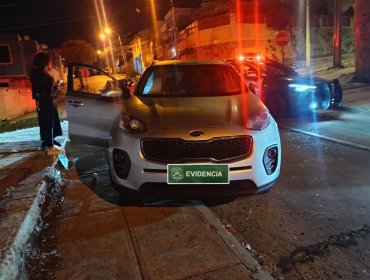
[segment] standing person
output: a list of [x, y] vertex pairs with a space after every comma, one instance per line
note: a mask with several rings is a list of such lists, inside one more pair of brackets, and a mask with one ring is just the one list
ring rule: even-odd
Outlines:
[[[53, 63], [52, 63], [49, 58], [49, 65], [45, 68], [47, 73], [52, 77], [54, 82], [53, 85], [52, 90], [52, 94], [54, 98], [53, 119], [54, 123], [53, 124], [53, 138], [57, 137], [62, 135], [62, 131], [61, 127], [60, 122], [58, 111], [57, 109], [58, 107], [55, 101], [58, 96], [58, 93], [60, 85], [62, 85], [64, 81], [63, 81], [61, 76], [59, 72], [55, 67]], [[53, 141], [55, 146], [56, 145], [60, 147], [61, 145], [58, 141], [54, 139]]]
[[61, 135], [62, 133], [59, 120], [56, 122], [53, 91], [54, 81], [52, 77], [48, 74], [47, 67], [49, 63], [49, 58], [48, 54], [40, 52], [34, 57], [32, 68], [30, 72], [30, 77], [32, 89], [32, 96], [36, 101], [37, 112], [40, 131], [40, 136], [42, 143], [42, 147], [45, 147], [48, 155], [55, 155], [64, 153], [64, 150], [55, 145], [54, 141], [54, 137]]

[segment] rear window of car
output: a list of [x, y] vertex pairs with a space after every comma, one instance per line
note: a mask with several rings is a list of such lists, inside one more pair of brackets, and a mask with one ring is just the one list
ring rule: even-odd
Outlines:
[[147, 69], [138, 85], [138, 88], [135, 94], [141, 96], [185, 97], [204, 96], [218, 96], [240, 94], [241, 88], [241, 81], [240, 77], [234, 69], [227, 65], [168, 65], [164, 66], [153, 66]]

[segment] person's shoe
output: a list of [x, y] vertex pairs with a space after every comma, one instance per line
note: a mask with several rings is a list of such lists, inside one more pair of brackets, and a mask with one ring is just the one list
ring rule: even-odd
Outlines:
[[55, 146], [48, 147], [46, 151], [48, 155], [57, 155], [65, 153], [65, 150], [54, 145]]
[[61, 144], [61, 143], [55, 140], [53, 140], [54, 145], [58, 146], [59, 147], [63, 146]]

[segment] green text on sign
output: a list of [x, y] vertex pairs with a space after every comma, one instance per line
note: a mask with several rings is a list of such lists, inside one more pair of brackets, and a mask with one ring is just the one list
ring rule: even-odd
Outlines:
[[225, 164], [167, 164], [167, 180], [168, 184], [229, 184], [229, 165]]

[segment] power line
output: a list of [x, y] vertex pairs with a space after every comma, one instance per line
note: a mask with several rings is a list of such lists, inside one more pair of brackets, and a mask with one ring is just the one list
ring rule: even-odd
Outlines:
[[95, 18], [95, 16], [87, 16], [89, 17], [84, 17], [76, 19], [77, 18], [71, 19], [61, 20], [57, 21], [53, 21], [36, 24], [29, 25], [17, 26], [5, 28], [0, 28], [0, 32], [16, 30], [23, 29], [38, 27], [43, 26], [55, 25], [59, 24], [75, 22], [84, 21], [89, 20]]

